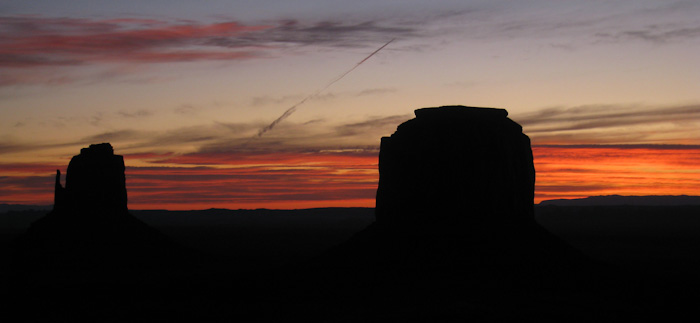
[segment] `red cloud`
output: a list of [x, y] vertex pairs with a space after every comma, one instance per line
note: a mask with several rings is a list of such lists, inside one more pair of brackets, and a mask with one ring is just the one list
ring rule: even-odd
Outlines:
[[121, 19], [97, 20], [69, 18], [19, 17], [0, 17], [0, 67], [11, 67], [18, 68], [40, 66], [58, 66], [83, 64], [93, 62], [162, 62], [208, 60], [223, 60], [247, 58], [254, 56], [253, 52], [207, 46], [207, 41], [216, 38], [236, 37], [251, 32], [266, 29], [271, 26], [248, 26], [233, 22], [206, 24], [189, 23], [185, 24], [172, 24], [164, 21], [141, 19]]

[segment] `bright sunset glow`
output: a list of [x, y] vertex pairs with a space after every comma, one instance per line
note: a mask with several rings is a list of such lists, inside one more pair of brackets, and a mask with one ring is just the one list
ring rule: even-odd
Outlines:
[[[228, 1], [125, 2], [95, 1], [15, 1], [0, 6], [0, 203], [51, 204], [55, 169], [65, 170], [71, 157], [92, 143], [110, 142], [117, 153], [125, 156], [130, 209], [289, 208], [340, 206], [373, 206], [378, 177], [377, 160], [380, 137], [389, 135], [418, 108], [453, 104], [504, 108], [532, 139], [537, 175], [536, 200], [604, 195], [700, 195], [700, 30], [700, 2], [692, 1], [469, 1]], [[396, 40], [342, 79], [298, 107], [296, 112], [258, 139], [255, 135], [289, 108], [318, 91], [392, 38]]]
[[562, 198], [579, 198], [598, 195], [696, 195], [700, 190], [700, 147], [640, 147], [533, 147], [537, 176], [535, 201]]
[[[157, 160], [156, 165], [139, 167], [127, 166], [127, 184], [130, 208], [139, 209], [162, 208], [166, 209], [247, 208], [278, 208], [282, 209], [320, 207], [373, 207], [378, 178], [377, 155], [325, 154], [294, 154], [233, 156], [225, 155], [184, 156]], [[534, 146], [533, 151], [537, 176], [535, 201], [559, 198], [578, 198], [596, 195], [682, 195], [700, 191], [700, 147], [658, 146], [639, 147], [635, 146]], [[66, 165], [3, 165], [7, 176], [3, 181], [2, 199], [17, 203], [51, 204], [53, 176], [46, 171], [55, 166], [65, 172]], [[127, 165], [136, 160], [128, 154], [125, 158]]]

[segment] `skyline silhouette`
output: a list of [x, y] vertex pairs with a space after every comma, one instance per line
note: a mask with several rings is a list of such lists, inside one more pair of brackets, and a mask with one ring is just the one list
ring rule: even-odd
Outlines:
[[[414, 118], [398, 126], [395, 133], [382, 139], [375, 216], [367, 216], [364, 209], [326, 209], [291, 211], [257, 210], [212, 210], [196, 212], [146, 211], [136, 218], [128, 209], [124, 160], [107, 142], [88, 146], [70, 160], [64, 186], [58, 171], [55, 180], [55, 205], [52, 211], [32, 223], [26, 232], [0, 244], [0, 252], [9, 262], [1, 266], [2, 300], [11, 313], [32, 321], [62, 321], [104, 317], [109, 320], [158, 319], [277, 321], [283, 318], [313, 321], [374, 320], [514, 319], [528, 317], [552, 320], [576, 318], [589, 320], [614, 317], [659, 318], [693, 314], [700, 284], [693, 269], [700, 268], [700, 259], [692, 252], [700, 249], [697, 233], [700, 223], [694, 216], [700, 206], [614, 206], [592, 207], [541, 205], [536, 212], [533, 201], [536, 176], [529, 139], [503, 109], [456, 106], [416, 109]], [[684, 270], [669, 270], [664, 266], [688, 265]], [[621, 259], [607, 257], [625, 251]], [[667, 252], [647, 254], [661, 247]], [[607, 252], [597, 251], [602, 241]], [[164, 234], [149, 223], [158, 223]]]
[[[196, 153], [177, 156], [172, 154], [141, 156], [124, 154], [131, 180], [127, 183], [131, 198], [129, 202], [132, 209], [154, 209], [191, 210], [213, 208], [244, 209], [268, 208], [275, 209], [298, 209], [328, 207], [372, 207], [378, 182], [377, 163], [377, 150], [361, 148], [358, 152], [335, 151], [303, 153], [285, 152], [277, 154], [269, 153]], [[686, 145], [627, 146], [583, 145], [579, 146], [533, 145], [534, 162], [539, 175], [535, 195], [535, 202], [562, 199], [578, 199], [593, 196], [623, 195], [628, 196], [668, 196], [695, 195], [697, 183], [695, 174], [698, 166], [695, 161], [700, 155], [700, 146]], [[57, 168], [65, 174], [65, 166], [46, 162], [26, 164], [22, 163], [4, 164], [6, 177], [2, 180], [10, 189], [3, 191], [0, 203], [38, 206], [51, 204], [53, 200], [52, 184], [55, 180], [52, 174]], [[142, 157], [150, 160], [144, 164]], [[241, 190], [240, 185], [249, 188]]]
[[700, 296], [700, 99], [697, 54], [700, 50], [700, 2], [683, 0], [623, 2], [615, 1], [361, 0], [329, 3], [315, 0], [126, 2], [57, 0], [37, 2], [17, 1], [0, 4], [0, 232], [0, 322], [87, 322], [180, 321], [205, 322], [282, 322], [621, 321], [681, 321], [696, 318]]

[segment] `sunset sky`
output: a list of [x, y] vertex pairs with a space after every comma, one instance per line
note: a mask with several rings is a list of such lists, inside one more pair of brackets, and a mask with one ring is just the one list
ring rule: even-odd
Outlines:
[[[70, 158], [91, 143], [111, 142], [117, 154], [125, 155], [129, 204], [131, 209], [294, 208], [337, 206], [374, 206], [379, 142], [422, 106], [461, 105], [504, 108], [532, 139], [537, 175], [536, 200], [604, 195], [700, 195], [700, 1], [570, 1], [364, 1], [51, 1], [0, 1], [0, 203], [52, 204], [54, 170], [65, 172]], [[328, 88], [298, 106], [296, 111], [260, 138], [254, 136], [291, 107], [320, 90], [391, 39], [392, 43]]]

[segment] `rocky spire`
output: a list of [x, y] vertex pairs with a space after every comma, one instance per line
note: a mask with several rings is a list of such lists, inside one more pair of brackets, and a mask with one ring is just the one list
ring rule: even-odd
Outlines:
[[115, 155], [112, 147], [108, 142], [99, 144], [93, 144], [86, 148], [81, 149], [80, 154], [73, 157], [68, 166], [66, 177], [66, 188], [62, 187], [60, 183], [60, 171], [57, 171], [54, 202], [54, 209], [78, 210], [92, 210], [107, 209], [117, 211], [127, 211], [127, 195], [125, 183], [125, 167], [123, 157], [119, 155]]

